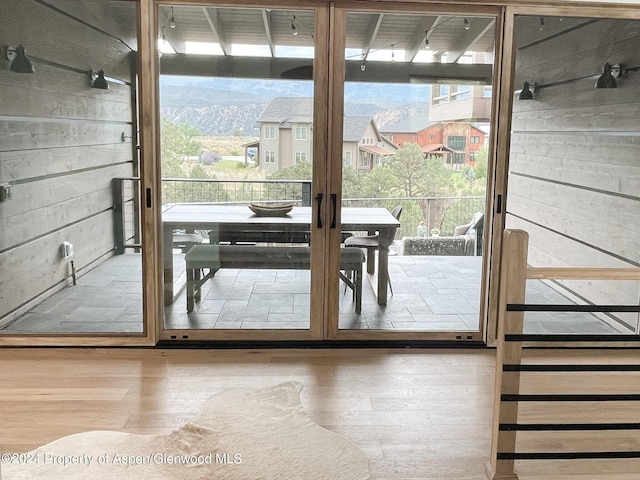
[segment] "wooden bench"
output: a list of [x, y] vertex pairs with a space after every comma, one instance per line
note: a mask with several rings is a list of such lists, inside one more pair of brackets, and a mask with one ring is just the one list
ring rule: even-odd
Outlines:
[[[199, 302], [201, 297], [201, 288], [204, 283], [215, 275], [220, 268], [259, 269], [286, 269], [305, 270], [310, 268], [310, 247], [300, 246], [284, 246], [218, 245], [204, 244], [194, 246], [186, 253], [187, 297], [187, 312], [193, 312], [195, 302]], [[356, 313], [361, 313], [363, 266], [365, 258], [364, 252], [358, 248], [341, 248], [340, 277], [353, 292]], [[202, 269], [209, 269], [208, 273], [201, 275]]]

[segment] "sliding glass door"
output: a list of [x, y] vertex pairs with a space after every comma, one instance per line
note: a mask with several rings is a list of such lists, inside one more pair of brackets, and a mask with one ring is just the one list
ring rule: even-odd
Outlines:
[[[620, 11], [619, 18], [594, 18], [594, 12], [583, 11], [560, 16], [543, 12], [514, 15], [515, 85], [512, 107], [512, 123], [506, 222], [507, 228], [525, 230], [529, 236], [528, 264], [535, 267], [561, 267], [569, 269], [583, 267], [633, 268], [639, 266], [640, 202], [638, 179], [637, 87], [634, 77], [639, 56], [636, 46], [638, 20]], [[631, 305], [639, 303], [640, 282], [613, 280], [530, 280], [527, 284], [527, 303], [577, 305]], [[528, 333], [573, 334], [639, 334], [638, 313], [526, 312], [523, 330]]]
[[[495, 12], [483, 11], [459, 13], [416, 8], [395, 4], [364, 8], [359, 4], [349, 4], [337, 14], [341, 40], [333, 53], [344, 74], [336, 87], [335, 110], [343, 113], [341, 125], [334, 124], [333, 168], [341, 174], [342, 229], [334, 244], [340, 242], [342, 252], [356, 249], [365, 253], [361, 310], [356, 312], [341, 286], [339, 320], [331, 325], [334, 338], [373, 338], [438, 339], [479, 341], [484, 320], [483, 260], [486, 252], [484, 226], [487, 215], [488, 176], [491, 153], [494, 69], [497, 22]], [[368, 224], [357, 224], [351, 219], [368, 217]]]
[[462, 14], [399, 4], [363, 8], [360, 3], [331, 5], [306, 2], [298, 9], [256, 6], [157, 4], [158, 75], [162, 208], [164, 317], [162, 338], [173, 340], [434, 339], [481, 341], [483, 318], [486, 201], [488, 188], [497, 11], [484, 9]]
[[321, 215], [326, 214], [323, 176], [326, 169], [326, 107], [317, 108], [327, 81], [316, 82], [317, 72], [325, 69], [316, 57], [326, 43], [326, 9], [319, 10], [312, 4], [300, 9], [280, 8], [239, 7], [213, 3], [205, 6], [158, 4], [159, 92], [164, 287], [164, 329], [168, 338], [246, 339], [252, 340], [321, 338], [322, 295], [311, 296], [312, 291], [321, 292], [323, 239]]
[[0, 272], [0, 332], [3, 344], [91, 343], [144, 344], [150, 336], [143, 323], [142, 235], [140, 222], [137, 96], [138, 86], [138, 6], [136, 1], [105, 2], [98, 0], [70, 0], [63, 2], [44, 2], [3, 0], [0, 18], [0, 42], [3, 52], [3, 65], [0, 69]]

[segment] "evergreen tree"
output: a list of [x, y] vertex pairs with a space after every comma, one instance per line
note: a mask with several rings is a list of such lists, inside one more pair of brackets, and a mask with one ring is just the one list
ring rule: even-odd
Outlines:
[[401, 186], [403, 196], [409, 197], [424, 196], [432, 196], [443, 193], [448, 193], [453, 188], [454, 180], [451, 171], [444, 166], [440, 158], [427, 158], [417, 143], [406, 143], [396, 151], [389, 161], [389, 166]]
[[364, 176], [361, 181], [361, 196], [367, 198], [379, 198], [395, 196], [402, 191], [402, 186], [392, 167], [384, 165], [376, 167]]

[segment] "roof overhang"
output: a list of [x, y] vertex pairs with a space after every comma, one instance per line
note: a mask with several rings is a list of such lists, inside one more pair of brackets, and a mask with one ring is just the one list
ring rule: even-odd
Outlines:
[[395, 151], [376, 146], [359, 146], [360, 150], [363, 151], [374, 154], [379, 155], [385, 156], [392, 155], [396, 153]]
[[421, 148], [424, 153], [436, 154], [441, 153], [439, 154], [450, 153], [454, 153], [454, 150], [442, 144], [428, 144], [421, 147]]

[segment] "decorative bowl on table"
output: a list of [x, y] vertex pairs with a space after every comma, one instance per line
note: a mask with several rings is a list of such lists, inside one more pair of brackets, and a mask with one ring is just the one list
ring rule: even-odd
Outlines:
[[249, 205], [249, 209], [257, 216], [270, 217], [279, 217], [286, 216], [293, 208], [294, 204], [255, 204], [253, 203]]

